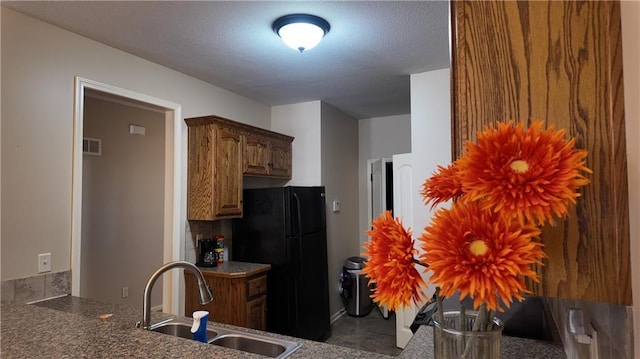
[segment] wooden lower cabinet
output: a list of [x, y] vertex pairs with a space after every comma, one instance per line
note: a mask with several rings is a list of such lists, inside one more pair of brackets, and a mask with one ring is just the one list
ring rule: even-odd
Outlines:
[[248, 317], [248, 322], [251, 324], [248, 327], [265, 331], [266, 329], [266, 295], [263, 295], [248, 302], [247, 301], [246, 310]]
[[262, 273], [251, 276], [242, 276], [238, 277], [213, 275], [205, 272], [205, 278], [214, 296], [214, 301], [203, 306], [199, 302], [197, 279], [191, 273], [185, 272], [185, 317], [192, 317], [193, 312], [199, 310], [205, 310], [209, 312], [209, 321], [222, 323], [266, 331], [266, 303], [267, 273]]

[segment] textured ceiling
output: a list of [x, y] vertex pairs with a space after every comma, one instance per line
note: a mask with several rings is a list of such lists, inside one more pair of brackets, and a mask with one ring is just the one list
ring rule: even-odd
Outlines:
[[[357, 118], [368, 118], [410, 113], [409, 75], [449, 67], [448, 32], [448, 1], [183, 1], [3, 1], [2, 5], [95, 40], [269, 105], [277, 105], [322, 100]], [[323, 17], [331, 24], [331, 30], [317, 47], [304, 53], [299, 53], [287, 47], [270, 28], [276, 18], [289, 13], [308, 13]]]

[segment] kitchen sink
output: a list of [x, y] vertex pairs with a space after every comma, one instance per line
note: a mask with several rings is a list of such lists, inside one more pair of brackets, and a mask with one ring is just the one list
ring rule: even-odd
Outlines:
[[[209, 323], [207, 326], [207, 336], [209, 344], [270, 357], [280, 359], [285, 358], [303, 345], [298, 342], [257, 334], [240, 331], [227, 328], [213, 326]], [[152, 325], [149, 330], [155, 332], [179, 337], [187, 339], [192, 339], [193, 335], [190, 330], [192, 324], [177, 320], [169, 320]]]

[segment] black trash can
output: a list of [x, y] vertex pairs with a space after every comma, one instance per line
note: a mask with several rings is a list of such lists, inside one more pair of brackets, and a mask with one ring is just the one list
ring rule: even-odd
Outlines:
[[370, 280], [361, 272], [365, 265], [366, 258], [360, 257], [349, 257], [344, 263], [341, 279], [341, 284], [340, 291], [342, 300], [347, 314], [351, 316], [365, 316], [369, 314], [373, 307], [373, 302], [371, 298], [371, 291], [368, 285]]

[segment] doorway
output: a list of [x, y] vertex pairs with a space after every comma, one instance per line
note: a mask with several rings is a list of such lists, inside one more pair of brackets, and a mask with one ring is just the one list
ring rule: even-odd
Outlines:
[[369, 223], [385, 211], [389, 210], [393, 212], [393, 164], [392, 159], [384, 158], [382, 159], [371, 159], [367, 161], [368, 176], [369, 180], [368, 187], [368, 219]]
[[[384, 158], [382, 159], [371, 159], [367, 161], [368, 176], [369, 180], [368, 185], [368, 219], [369, 223], [386, 211], [391, 211], [393, 216], [394, 195], [393, 186], [393, 163], [392, 159]], [[380, 307], [376, 306], [384, 319], [388, 319], [390, 316], [387, 306]], [[360, 243], [360, 248], [363, 248], [363, 243]]]
[[[72, 262], [72, 295], [81, 296], [89, 291], [87, 279], [83, 277], [83, 270], [88, 267], [82, 263], [89, 258], [85, 258], [83, 235], [83, 189], [89, 185], [83, 187], [83, 140], [85, 120], [85, 106], [89, 97], [99, 97], [113, 101], [121, 102], [122, 105], [154, 110], [160, 117], [164, 131], [164, 143], [161, 149], [164, 153], [160, 171], [163, 178], [161, 188], [163, 199], [159, 201], [160, 224], [160, 239], [156, 239], [155, 245], [161, 254], [159, 264], [185, 257], [181, 250], [181, 238], [184, 238], [184, 227], [179, 223], [184, 223], [185, 214], [180, 205], [185, 195], [181, 185], [181, 163], [182, 153], [180, 144], [182, 135], [181, 110], [179, 105], [153, 97], [78, 77], [75, 82], [73, 190], [72, 239], [71, 252]], [[183, 303], [179, 295], [181, 291], [179, 276], [176, 270], [163, 276], [162, 310], [169, 313], [178, 314]], [[126, 284], [117, 288], [117, 296], [133, 295]], [[142, 125], [128, 130], [140, 135]], [[137, 279], [134, 286], [144, 286], [147, 281]], [[135, 293], [136, 299], [140, 301], [142, 294]], [[112, 268], [103, 268], [107, 275]], [[111, 230], [107, 224], [102, 230]], [[143, 274], [148, 277], [152, 272]], [[104, 201], [109, 201], [109, 197], [105, 197]]]
[[[139, 306], [145, 284], [152, 273], [163, 264], [163, 252], [164, 154], [165, 142], [164, 109], [133, 102], [129, 99], [92, 90], [86, 90], [84, 98], [83, 131], [83, 156], [81, 246], [80, 296], [108, 303], [119, 304], [135, 307]], [[161, 283], [157, 283], [152, 293], [151, 304], [157, 307], [162, 301]]]
[[385, 211], [391, 211], [393, 214], [393, 160], [387, 158], [368, 160], [370, 186], [369, 193], [370, 201], [368, 222], [370, 223]]

